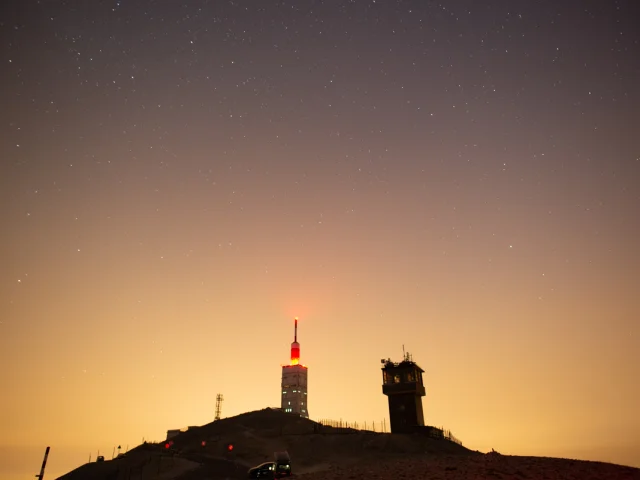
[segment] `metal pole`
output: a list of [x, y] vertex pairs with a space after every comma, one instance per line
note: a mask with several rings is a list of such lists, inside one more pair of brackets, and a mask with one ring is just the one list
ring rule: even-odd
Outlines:
[[45, 468], [48, 456], [50, 450], [50, 446], [47, 446], [39, 475], [35, 475], [39, 480], [43, 480]]

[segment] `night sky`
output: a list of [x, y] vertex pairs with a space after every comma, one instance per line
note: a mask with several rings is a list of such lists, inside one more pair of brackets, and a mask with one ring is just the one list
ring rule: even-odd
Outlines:
[[163, 439], [167, 429], [211, 422], [217, 393], [224, 393], [223, 417], [280, 404], [280, 364], [287, 363], [295, 316], [300, 316], [301, 361], [309, 366], [310, 417], [378, 422], [389, 415], [381, 387], [380, 358], [401, 359], [403, 345], [426, 371], [425, 422], [450, 429], [471, 449], [601, 460], [640, 466], [640, 279], [640, 7], [636, 1], [454, 0], [440, 3], [426, 0], [119, 0], [12, 0], [0, 6], [0, 216], [0, 385], [0, 476], [17, 479], [37, 473], [45, 446], [52, 445], [48, 476], [64, 473], [100, 450], [110, 459], [113, 446]]

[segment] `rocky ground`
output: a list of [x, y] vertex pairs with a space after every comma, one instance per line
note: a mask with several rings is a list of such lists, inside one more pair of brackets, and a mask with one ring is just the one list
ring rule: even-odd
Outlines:
[[143, 444], [128, 452], [125, 457], [103, 462], [88, 463], [63, 476], [60, 480], [238, 480], [247, 478], [248, 468], [273, 459], [274, 452], [287, 450], [290, 454], [295, 478], [302, 480], [372, 480], [429, 479], [472, 480], [476, 479], [605, 480], [640, 480], [640, 469], [603, 463], [551, 458], [507, 456], [495, 452], [487, 454], [471, 451], [456, 443], [419, 434], [405, 435], [327, 428], [310, 420], [268, 409], [224, 419], [184, 432], [173, 438], [168, 449], [165, 441], [159, 444]]
[[326, 471], [296, 476], [301, 480], [423, 480], [508, 480], [640, 480], [640, 469], [604, 463], [553, 458], [513, 456], [494, 454], [472, 455], [429, 455], [422, 458], [414, 456], [361, 464], [346, 468], [337, 466]]

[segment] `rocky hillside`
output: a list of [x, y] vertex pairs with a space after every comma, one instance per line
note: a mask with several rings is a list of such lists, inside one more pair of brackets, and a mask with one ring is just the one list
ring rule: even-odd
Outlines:
[[431, 438], [421, 435], [396, 435], [326, 427], [310, 420], [270, 409], [265, 409], [220, 420], [182, 433], [172, 439], [172, 443], [168, 449], [166, 443], [141, 445], [127, 453], [125, 457], [109, 461], [87, 464], [59, 478], [66, 480], [123, 480], [136, 479], [147, 480], [234, 479], [247, 478], [247, 469], [262, 462], [272, 460], [274, 452], [285, 450], [291, 455], [293, 471], [297, 475], [323, 471], [339, 466], [346, 467], [385, 458], [391, 459], [397, 456], [433, 454], [464, 455], [476, 454], [457, 444], [444, 440]]

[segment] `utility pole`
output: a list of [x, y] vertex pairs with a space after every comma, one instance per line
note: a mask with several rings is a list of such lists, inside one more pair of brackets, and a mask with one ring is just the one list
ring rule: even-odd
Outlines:
[[221, 412], [221, 404], [224, 399], [222, 394], [217, 394], [216, 399], [216, 405], [214, 421], [220, 420]]
[[36, 476], [39, 480], [43, 480], [45, 468], [48, 456], [50, 450], [50, 446], [47, 446], [41, 468], [40, 473]]

